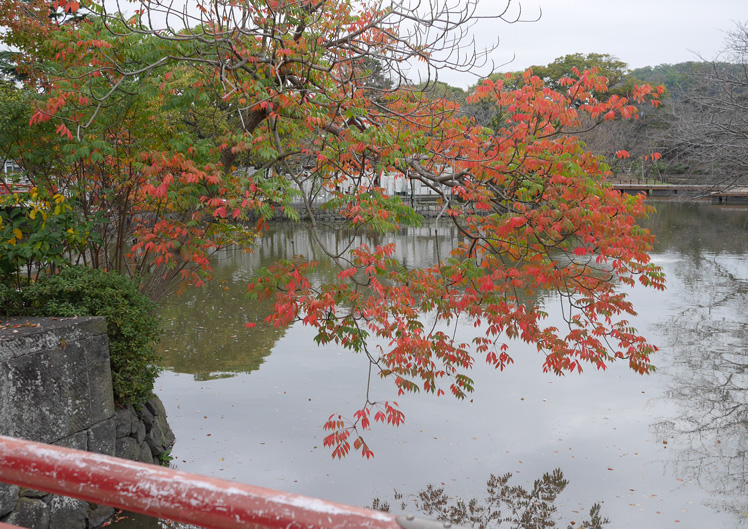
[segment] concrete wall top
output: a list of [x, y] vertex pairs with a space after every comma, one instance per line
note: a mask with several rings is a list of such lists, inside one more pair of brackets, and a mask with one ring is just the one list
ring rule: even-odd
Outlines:
[[33, 353], [46, 349], [58, 347], [62, 344], [75, 342], [84, 336], [101, 335], [106, 335], [106, 319], [101, 317], [49, 318], [30, 317], [26, 318], [5, 318], [0, 321], [0, 363], [16, 356]]

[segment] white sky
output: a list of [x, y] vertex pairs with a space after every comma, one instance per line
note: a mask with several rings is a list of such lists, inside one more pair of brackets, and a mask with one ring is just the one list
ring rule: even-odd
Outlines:
[[[574, 53], [608, 53], [627, 63], [632, 68], [693, 60], [698, 60], [697, 53], [708, 59], [714, 58], [722, 47], [726, 31], [734, 27], [736, 21], [748, 22], [748, 0], [527, 0], [520, 2], [514, 1], [511, 7], [514, 14], [520, 4], [524, 18], [535, 19], [542, 8], [542, 16], [538, 22], [510, 24], [497, 21], [486, 22], [477, 28], [476, 37], [488, 43], [492, 37], [500, 39], [500, 47], [491, 55], [497, 66], [514, 58], [513, 63], [498, 69], [505, 70], [519, 70], [535, 64], [544, 65], [563, 55]], [[506, 4], [505, 0], [481, 0], [480, 11], [502, 10]], [[443, 80], [455, 85], [470, 85], [475, 80], [445, 73], [440, 76]]]

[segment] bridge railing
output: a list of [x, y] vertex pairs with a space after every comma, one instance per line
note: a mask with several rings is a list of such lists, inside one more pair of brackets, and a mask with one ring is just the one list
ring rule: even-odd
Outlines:
[[[161, 518], [197, 525], [210, 529], [266, 528], [271, 529], [442, 529], [449, 524], [400, 516], [322, 500], [126, 460], [104, 455], [0, 436], [0, 482], [21, 486]], [[0, 529], [13, 527], [0, 523]]]

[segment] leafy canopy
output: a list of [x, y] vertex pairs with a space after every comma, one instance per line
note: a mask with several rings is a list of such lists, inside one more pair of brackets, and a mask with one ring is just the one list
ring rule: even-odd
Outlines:
[[[93, 219], [102, 242], [109, 233], [117, 244], [92, 243], [85, 254], [96, 267], [111, 264], [138, 277], [146, 290], [154, 279], [167, 284], [179, 278], [197, 284], [210, 273], [210, 250], [231, 243], [251, 244], [272, 216], [306, 217], [315, 231], [330, 211], [340, 219], [342, 245], [329, 249], [317, 238], [318, 249], [331, 257], [338, 268], [337, 280], [322, 284], [311, 279], [317, 264], [304, 255], [276, 262], [249, 285], [250, 296], [273, 301], [273, 312], [260, 324], [282, 327], [298, 322], [315, 328], [317, 344], [335, 343], [369, 358], [370, 373], [392, 381], [397, 392], [422, 391], [464, 398], [473, 388], [469, 370], [479, 358], [502, 370], [512, 364], [510, 338], [535, 343], [545, 358], [544, 369], [558, 373], [581, 371], [584, 363], [603, 369], [609, 362], [623, 358], [636, 372], [649, 373], [653, 347], [624, 319], [635, 311], [620, 285], [663, 287], [664, 277], [648, 256], [653, 237], [635, 223], [649, 211], [640, 197], [621, 196], [606, 183], [607, 165], [572, 134], [582, 120], [635, 119], [637, 103], [657, 102], [658, 92], [649, 86], [633, 87], [630, 94], [606, 97], [607, 79], [596, 70], [573, 68], [552, 87], [531, 72], [482, 82], [468, 97], [468, 103], [494, 105], [497, 114], [490, 128], [477, 125], [441, 85], [431, 94], [441, 68], [473, 69], [482, 55], [441, 52], [459, 49], [474, 19], [474, 1], [459, 9], [431, 3], [428, 10], [400, 3], [355, 3], [344, 0], [253, 0], [193, 4], [185, 11], [148, 3], [132, 17], [93, 2], [0, 0], [1, 23], [11, 29], [2, 39], [18, 48], [30, 83], [38, 95], [30, 125], [53, 124], [62, 157], [36, 185], [64, 185], [77, 201], [80, 218]], [[415, 184], [436, 196], [441, 217], [457, 226], [462, 236], [450, 253], [421, 268], [407, 268], [392, 244], [361, 242], [370, 233], [386, 234], [424, 221], [412, 208], [382, 187], [388, 176]], [[335, 412], [324, 425], [333, 457], [344, 457], [352, 447], [367, 458], [374, 455], [363, 437], [375, 422], [400, 425], [405, 417], [394, 401], [378, 398], [367, 389], [360, 407], [349, 418]], [[545, 291], [556, 292], [567, 322], [563, 330], [546, 324], [544, 307], [533, 296]], [[462, 317], [475, 322], [475, 336], [463, 344], [442, 329]], [[410, 81], [408, 69], [418, 62], [428, 80]], [[46, 15], [50, 9], [79, 16], [67, 22]], [[425, 326], [424, 315], [434, 318], [437, 325]]]

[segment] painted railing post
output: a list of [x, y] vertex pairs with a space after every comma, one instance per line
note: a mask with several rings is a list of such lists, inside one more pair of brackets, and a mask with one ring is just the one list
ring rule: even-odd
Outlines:
[[[234, 529], [252, 527], [275, 529], [439, 529], [450, 525], [411, 517], [397, 517], [391, 514], [184, 472], [148, 464], [134, 462], [104, 455], [0, 436], [0, 481], [166, 519], [198, 525], [210, 529]], [[0, 529], [11, 527], [0, 523]]]

